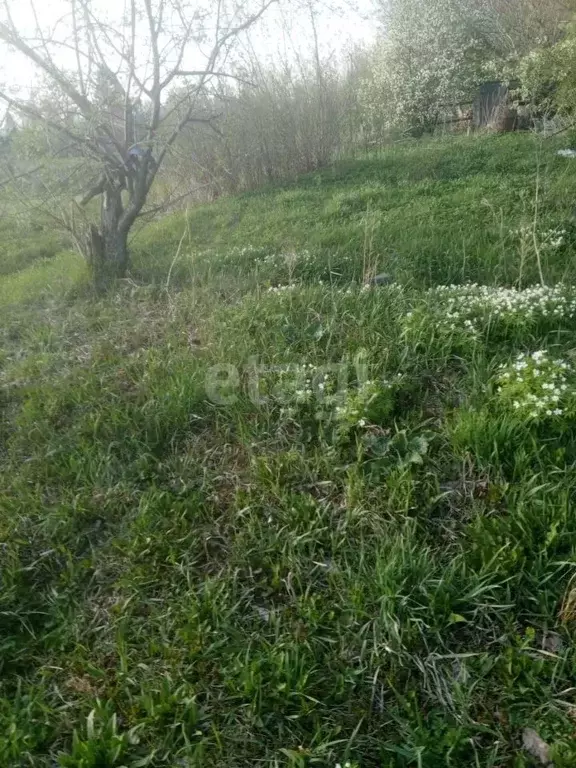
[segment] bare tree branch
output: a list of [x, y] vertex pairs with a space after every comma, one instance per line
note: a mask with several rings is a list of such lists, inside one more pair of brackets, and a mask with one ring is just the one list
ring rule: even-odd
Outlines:
[[59, 69], [54, 66], [51, 62], [42, 57], [19, 36], [11, 31], [8, 26], [0, 22], [0, 40], [4, 41], [18, 50], [45, 72], [79, 108], [84, 115], [91, 116], [92, 110], [92, 106], [88, 99], [81, 94], [77, 90], [62, 73]]
[[80, 87], [80, 92], [84, 97], [86, 94], [83, 73], [81, 63], [81, 54], [79, 40], [77, 19], [76, 12], [76, 0], [71, 0], [71, 9], [73, 33], [74, 47], [77, 63], [77, 69]]
[[198, 76], [212, 77], [228, 79], [232, 79], [245, 85], [252, 87], [257, 87], [256, 83], [235, 74], [223, 71], [191, 71], [179, 70], [173, 73], [174, 77], [200, 77]]
[[[216, 42], [208, 60], [208, 65], [204, 71], [200, 74], [200, 81], [195, 89], [196, 94], [200, 92], [204, 85], [206, 80], [214, 70], [219, 54], [228, 41], [253, 25], [266, 11], [270, 7], [277, 1], [275, 0], [267, 0], [261, 7], [258, 12], [251, 16], [244, 22], [228, 31]], [[194, 105], [193, 103], [188, 112], [181, 120], [168, 139], [158, 159], [159, 166], [164, 159], [169, 149], [174, 143], [183, 129], [188, 123], [193, 112]]]
[[103, 174], [99, 179], [96, 184], [87, 191], [82, 198], [78, 201], [80, 206], [84, 207], [93, 199], [103, 193], [106, 185], [106, 176]]

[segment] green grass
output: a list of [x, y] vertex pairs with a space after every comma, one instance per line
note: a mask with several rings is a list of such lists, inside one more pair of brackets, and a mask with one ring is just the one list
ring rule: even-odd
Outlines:
[[[41, 216], [31, 214], [22, 220], [9, 213], [5, 210], [0, 217], [0, 276], [6, 276], [24, 270], [36, 262], [54, 257], [61, 250], [65, 242], [62, 235], [52, 230], [49, 222], [43, 221]], [[14, 210], [14, 203], [5, 192], [2, 199], [5, 208]]]
[[[291, 187], [271, 188], [166, 218], [135, 235], [133, 275], [104, 299], [89, 298], [83, 264], [72, 254], [59, 255], [1, 277], [0, 406], [0, 766], [41, 768], [326, 767], [536, 766], [522, 746], [522, 730], [532, 727], [550, 744], [558, 767], [576, 764], [575, 629], [576, 491], [575, 382], [571, 377], [562, 416], [530, 420], [518, 414], [497, 390], [501, 368], [522, 353], [543, 349], [573, 364], [576, 321], [570, 314], [532, 317], [477, 310], [474, 333], [444, 317], [443, 303], [429, 286], [467, 281], [523, 287], [538, 280], [538, 255], [547, 281], [573, 283], [576, 231], [572, 210], [576, 184], [571, 164], [554, 156], [556, 145], [520, 135], [415, 143], [310, 175]], [[359, 286], [374, 271], [390, 272], [397, 284], [366, 291]], [[295, 367], [305, 365], [326, 393], [309, 398]], [[331, 388], [346, 371], [349, 388], [338, 400]], [[546, 232], [565, 229], [562, 243], [550, 248]]]
[[[184, 217], [169, 218], [136, 237], [136, 271], [146, 280], [164, 281], [182, 235], [186, 234], [172, 277], [187, 282], [198, 270], [191, 257], [200, 249], [226, 250], [251, 245], [276, 250], [310, 248], [325, 257], [323, 276], [346, 280], [361, 277], [365, 259], [401, 279], [427, 285], [475, 280], [491, 283], [509, 283], [518, 279], [521, 259], [518, 237], [511, 233], [534, 222], [534, 205], [538, 186], [538, 226], [542, 229], [568, 226], [571, 242], [576, 236], [573, 217], [574, 174], [570, 164], [554, 155], [558, 145], [551, 141], [542, 144], [529, 135], [511, 135], [414, 143], [304, 177], [297, 184], [263, 190], [192, 210], [187, 227]], [[576, 267], [572, 249], [542, 256], [549, 280], [568, 277]], [[521, 278], [528, 283], [538, 279], [535, 261], [528, 254]]]

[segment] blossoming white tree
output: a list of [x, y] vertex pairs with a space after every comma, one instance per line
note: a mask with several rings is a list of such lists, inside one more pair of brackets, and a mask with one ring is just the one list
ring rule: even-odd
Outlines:
[[433, 0], [380, 0], [384, 30], [382, 42], [377, 48], [371, 77], [364, 83], [363, 100], [372, 124], [406, 128], [418, 135], [435, 125], [445, 111], [450, 113], [459, 102], [472, 100], [474, 89], [482, 80], [498, 78], [509, 72], [509, 64], [536, 46], [554, 41], [562, 32], [562, 23], [575, 5], [572, 0]]
[[467, 96], [471, 78], [475, 41], [471, 35], [468, 21], [462, 13], [462, 3], [455, 0], [390, 0], [383, 8], [384, 38], [376, 53], [372, 75], [364, 86], [364, 102], [372, 120], [384, 123], [388, 127], [395, 126], [409, 128], [417, 136], [436, 123], [443, 105], [453, 105]]

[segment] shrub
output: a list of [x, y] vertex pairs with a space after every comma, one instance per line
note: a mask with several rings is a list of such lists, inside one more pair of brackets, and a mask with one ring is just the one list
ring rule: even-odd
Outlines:
[[540, 111], [554, 113], [558, 112], [567, 115], [573, 115], [576, 108], [576, 27], [571, 25], [565, 38], [553, 46], [536, 49], [527, 55], [520, 64], [519, 72], [523, 88], [524, 96], [535, 107]]

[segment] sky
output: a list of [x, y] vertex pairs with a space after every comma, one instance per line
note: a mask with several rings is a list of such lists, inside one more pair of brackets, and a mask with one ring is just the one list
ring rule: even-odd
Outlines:
[[[250, 43], [260, 59], [264, 61], [290, 60], [297, 53], [310, 53], [313, 39], [309, 14], [302, 11], [302, 0], [279, 0], [249, 34]], [[338, 58], [350, 45], [368, 43], [374, 40], [377, 28], [372, 0], [315, 0], [317, 4], [316, 24], [322, 56], [332, 59]], [[4, 45], [0, 45], [0, 84], [22, 96], [38, 83], [38, 76], [34, 66], [23, 59], [21, 55], [8, 51]], [[69, 10], [69, 0], [36, 0], [34, 6], [37, 19], [43, 30], [52, 32], [56, 29], [60, 39], [66, 40], [67, 26], [59, 21]], [[34, 28], [34, 15], [31, 10], [30, 0], [7, 0], [14, 20], [19, 29], [30, 30]], [[94, 0], [111, 20], [123, 4], [123, 0]], [[59, 57], [64, 66], [74, 66], [74, 57], [62, 47]]]
[[[338, 1], [332, 2], [327, 1], [318, 5], [316, 26], [323, 55], [339, 54], [352, 44], [368, 43], [374, 40], [377, 29], [373, 0]], [[296, 5], [288, 1], [271, 8], [262, 24], [252, 33], [254, 38], [258, 40], [260, 53], [268, 52], [272, 55], [279, 50], [285, 50], [289, 53], [290, 49], [299, 46], [305, 49], [312, 45], [312, 34], [309, 14], [304, 12]]]

